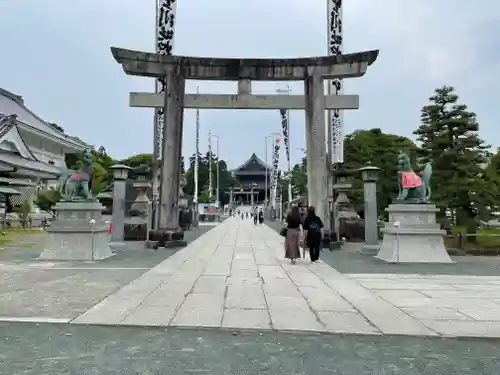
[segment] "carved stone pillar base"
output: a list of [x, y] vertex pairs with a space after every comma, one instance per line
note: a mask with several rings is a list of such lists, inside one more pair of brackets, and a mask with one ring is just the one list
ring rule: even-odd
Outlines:
[[169, 248], [182, 247], [187, 246], [187, 242], [184, 239], [184, 231], [180, 228], [175, 229], [163, 229], [151, 230], [149, 233], [149, 237], [145, 244], [147, 248], [157, 249], [161, 247], [165, 248]]

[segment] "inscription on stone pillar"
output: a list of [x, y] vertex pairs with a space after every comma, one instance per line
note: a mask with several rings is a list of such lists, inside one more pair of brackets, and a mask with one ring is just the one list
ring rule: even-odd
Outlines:
[[159, 227], [162, 229], [178, 229], [179, 209], [180, 165], [182, 142], [182, 138], [183, 102], [185, 90], [185, 79], [179, 75], [175, 69], [167, 74], [167, 83], [165, 95], [164, 122], [164, 126], [163, 130], [165, 136], [163, 144], [162, 181], [160, 189], [160, 200]]

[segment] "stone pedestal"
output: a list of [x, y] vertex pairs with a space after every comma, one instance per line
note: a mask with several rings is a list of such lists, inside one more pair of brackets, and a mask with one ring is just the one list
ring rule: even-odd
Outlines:
[[[109, 227], [102, 218], [102, 212], [105, 208], [98, 201], [74, 202], [65, 202], [63, 201], [56, 204], [54, 208], [56, 212], [56, 220], [53, 221], [51, 227], [46, 229], [49, 234], [42, 252], [39, 259], [44, 260], [94, 261], [104, 259], [113, 255], [110, 249], [108, 234]], [[95, 224], [91, 225], [89, 223], [91, 219], [95, 219]]]
[[[386, 210], [389, 214], [389, 221], [382, 230], [383, 234], [383, 243], [376, 257], [389, 263], [454, 263], [451, 259], [446, 250], [443, 239], [445, 231], [440, 229], [440, 225], [436, 221], [436, 212], [439, 210], [432, 204], [394, 204], [389, 206]], [[399, 228], [393, 224], [399, 222]]]
[[148, 190], [151, 186], [150, 181], [134, 181], [133, 186], [137, 192], [137, 196], [130, 208], [129, 217], [125, 217], [123, 239], [125, 241], [146, 241], [149, 228], [149, 224], [151, 219], [151, 203], [147, 194]]

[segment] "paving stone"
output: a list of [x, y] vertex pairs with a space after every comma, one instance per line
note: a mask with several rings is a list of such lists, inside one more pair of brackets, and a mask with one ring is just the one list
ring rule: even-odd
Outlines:
[[245, 277], [249, 278], [258, 277], [258, 274], [257, 270], [243, 269], [236, 269], [232, 268], [231, 270], [231, 274], [229, 274], [233, 277]]
[[325, 326], [327, 332], [334, 333], [368, 334], [382, 334], [378, 330], [365, 319], [360, 313], [351, 312], [319, 311], [318, 316], [320, 320]]
[[277, 280], [271, 283], [266, 283], [262, 286], [267, 299], [271, 296], [286, 297], [293, 297], [300, 298], [301, 294], [291, 281], [285, 281]]
[[424, 320], [423, 322], [430, 328], [442, 335], [452, 337], [487, 337], [496, 338], [500, 337], [500, 322], [471, 321], [455, 320]]
[[216, 266], [208, 267], [204, 270], [203, 275], [210, 276], [229, 276], [231, 272], [230, 270], [230, 266], [226, 266]]
[[315, 287], [317, 288], [325, 286], [325, 283], [316, 275], [307, 270], [307, 272], [291, 272], [287, 274], [293, 282], [295, 284], [298, 286]]
[[404, 311], [413, 317], [419, 320], [472, 320], [470, 317], [465, 315], [458, 310], [453, 309], [449, 308], [405, 308]]
[[305, 310], [309, 309], [309, 306], [305, 299], [300, 296], [296, 297], [272, 296], [266, 296], [267, 304], [269, 308], [287, 310], [301, 309]]
[[[250, 222], [229, 219], [206, 234], [204, 238], [178, 252], [174, 256], [113, 295], [104, 306], [97, 306], [93, 313], [94, 322], [106, 320], [114, 322], [123, 319], [118, 324], [138, 324], [142, 321], [154, 326], [175, 325], [187, 327], [220, 327], [269, 329], [269, 317], [273, 329], [324, 332], [436, 336], [447, 327], [432, 328], [434, 323], [450, 318], [462, 322], [474, 322], [473, 318], [458, 311], [460, 309], [497, 311], [500, 307], [500, 299], [487, 299], [488, 294], [495, 297], [500, 278], [462, 278], [458, 276], [443, 277], [413, 274], [403, 275], [393, 274], [380, 276], [373, 274], [360, 277], [343, 275], [322, 261], [315, 264], [302, 260], [293, 265], [283, 258], [282, 239], [268, 227], [254, 227]], [[453, 292], [474, 294], [475, 290], [458, 290], [458, 286], [490, 285], [479, 298], [458, 298]], [[480, 336], [485, 326], [478, 325], [478, 331], [474, 333], [473, 326], [459, 329]], [[112, 315], [112, 301], [118, 302]]]
[[223, 296], [218, 295], [200, 294], [189, 294], [186, 298], [174, 317], [171, 324], [175, 326], [209, 327], [220, 327], [222, 319], [224, 300]]
[[225, 309], [223, 314], [222, 327], [228, 328], [245, 329], [272, 329], [271, 320], [267, 309]]
[[489, 283], [485, 284], [481, 284], [477, 285], [473, 284], [458, 285], [454, 286], [454, 290], [455, 289], [463, 291], [478, 291], [483, 292], [490, 291], [499, 292], [500, 290], [500, 285], [492, 285], [490, 281]]
[[458, 311], [463, 314], [475, 320], [481, 321], [500, 322], [500, 306], [496, 309], [490, 309], [468, 308], [459, 308]]
[[287, 277], [285, 270], [279, 265], [271, 265], [273, 266], [265, 265], [261, 265], [263, 266], [258, 266], [258, 270], [260, 277], [262, 277], [264, 281], [269, 280], [277, 279], [280, 278], [284, 279], [288, 279], [288, 275]]
[[[419, 321], [411, 317], [388, 302], [372, 293], [355, 282], [339, 274], [334, 277], [332, 272], [328, 278], [323, 280], [342, 297], [347, 300], [380, 331], [385, 334], [427, 335], [430, 337], [437, 334]], [[325, 269], [318, 268], [315, 272], [321, 273], [317, 275], [324, 278]]]
[[[232, 270], [238, 269], [241, 270], [252, 270], [257, 271], [257, 266], [253, 259], [249, 260], [241, 259], [234, 259], [231, 265]], [[253, 253], [252, 256], [253, 258]]]
[[443, 307], [459, 309], [462, 308], [468, 309], [470, 308], [475, 309], [496, 310], [500, 306], [493, 301], [485, 299], [473, 299], [451, 298], [432, 298], [432, 305], [438, 307]]
[[262, 286], [263, 282], [261, 278], [259, 277], [254, 277], [234, 276], [230, 276], [232, 277], [228, 277], [226, 283], [228, 286], [233, 285], [237, 285], [235, 286], [242, 285], [240, 286], [253, 285], [257, 285]]
[[125, 325], [152, 326], [168, 326], [173, 318], [176, 312], [177, 306], [150, 306], [142, 305], [134, 310], [122, 320], [120, 324]]
[[355, 311], [354, 307], [344, 299], [337, 294], [329, 288], [299, 287], [299, 291], [302, 293], [313, 310], [320, 311], [345, 311]]
[[148, 296], [141, 302], [141, 306], [168, 306], [176, 308], [180, 306], [184, 300], [187, 294], [187, 290], [177, 289], [172, 289], [171, 286], [162, 285]]
[[247, 286], [235, 285], [231, 285], [233, 286], [228, 286], [226, 299], [225, 303], [225, 307], [231, 309], [266, 309], [267, 307], [266, 301], [261, 285], [251, 285]]
[[291, 308], [286, 309], [279, 305], [270, 305], [269, 308], [270, 315], [273, 328], [277, 330], [292, 331], [324, 332], [325, 328], [318, 320], [316, 316], [309, 308], [297, 307], [290, 309]]
[[403, 290], [405, 291], [397, 290], [376, 290], [375, 294], [387, 300], [392, 301], [390, 300], [405, 299], [423, 299], [431, 297], [427, 295], [417, 291], [411, 290]]
[[468, 298], [475, 299], [488, 299], [492, 298], [496, 299], [500, 299], [500, 291], [478, 291], [480, 290], [473, 291], [467, 290], [469, 291], [461, 290], [443, 290], [437, 291], [428, 290], [423, 292], [426, 296], [433, 298], [453, 298], [470, 299]]
[[196, 294], [224, 294], [226, 291], [226, 276], [200, 276], [200, 277], [194, 286], [193, 293]]
[[372, 290], [406, 290], [415, 291], [438, 290], [445, 290], [456, 289], [451, 286], [447, 284], [436, 284], [414, 283], [398, 282], [395, 280], [390, 281], [389, 278], [387, 282], [375, 281], [370, 281], [366, 282], [359, 278], [359, 283], [366, 288]]

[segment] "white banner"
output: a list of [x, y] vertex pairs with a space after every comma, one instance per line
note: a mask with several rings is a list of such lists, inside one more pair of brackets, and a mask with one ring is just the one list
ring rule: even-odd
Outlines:
[[271, 192], [271, 202], [272, 208], [276, 208], [277, 185], [279, 169], [280, 144], [280, 137], [276, 136], [274, 140], [274, 145], [272, 163], [273, 171], [272, 169]]
[[288, 164], [289, 162], [290, 164], [290, 155], [289, 134], [289, 127], [288, 110], [286, 109], [280, 109], [280, 113], [282, 130], [283, 135], [286, 154]]
[[[172, 55], [174, 44], [174, 39], [176, 16], [176, 8], [177, 4], [176, 0], [157, 0], [156, 19], [156, 52], [161, 55]], [[156, 121], [154, 147], [154, 154], [155, 160], [162, 160], [163, 144], [163, 135], [164, 111], [162, 107], [155, 110]], [[165, 78], [158, 78], [155, 83], [155, 90], [157, 93], [161, 93], [165, 91]]]
[[[327, 8], [328, 16], [327, 26], [328, 36], [328, 55], [340, 55], [343, 51], [342, 22], [342, 0], [327, 0], [328, 4]], [[337, 109], [328, 111], [327, 124], [331, 129], [332, 145], [332, 155], [330, 156], [332, 163], [343, 163], [344, 158], [343, 151], [344, 132], [343, 125], [343, 115], [342, 111]], [[341, 95], [343, 91], [343, 84], [341, 79], [336, 79], [328, 81], [328, 95]]]

